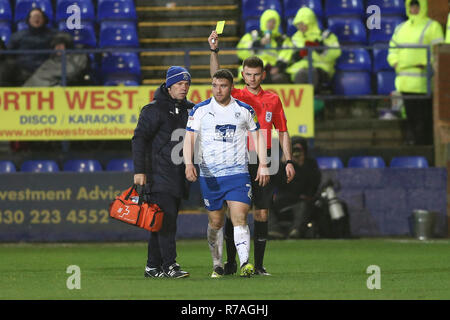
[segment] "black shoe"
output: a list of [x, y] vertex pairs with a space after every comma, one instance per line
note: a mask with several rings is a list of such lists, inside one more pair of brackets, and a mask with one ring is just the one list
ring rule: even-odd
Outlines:
[[270, 276], [271, 274], [267, 272], [265, 268], [263, 267], [258, 267], [254, 269], [256, 270], [255, 271], [254, 274], [257, 275]]
[[221, 278], [224, 274], [224, 269], [220, 266], [216, 266], [218, 267], [215, 267], [211, 276], [211, 278]]
[[232, 275], [236, 273], [237, 271], [237, 265], [236, 261], [235, 261], [231, 263], [227, 261], [224, 265], [224, 275]]
[[147, 266], [146, 265], [144, 277], [155, 278], [161, 278], [165, 277], [163, 270], [160, 268], [151, 268]]
[[189, 273], [180, 269], [182, 268], [176, 263], [175, 263], [170, 266], [169, 266], [167, 270], [164, 270], [164, 273], [166, 277], [173, 278], [181, 278], [188, 277], [189, 275]]

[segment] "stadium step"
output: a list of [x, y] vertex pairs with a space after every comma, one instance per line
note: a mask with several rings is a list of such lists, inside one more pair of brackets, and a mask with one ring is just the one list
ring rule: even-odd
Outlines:
[[[165, 78], [161, 78], [147, 78], [143, 79], [142, 84], [145, 85], [158, 85], [158, 86], [165, 82]], [[200, 78], [198, 77], [193, 77], [191, 81], [192, 84], [199, 85], [206, 85], [211, 84], [211, 78], [209, 77]]]
[[136, 7], [136, 11], [140, 21], [166, 18], [177, 19], [191, 17], [209, 17], [213, 19], [222, 20], [238, 16], [240, 12], [240, 8], [236, 1], [231, 1], [234, 3], [230, 3], [221, 1], [217, 4], [210, 0], [207, 6], [203, 0], [203, 3], [191, 1], [184, 3], [167, 2], [163, 3], [144, 1], [139, 1]]
[[404, 145], [404, 141], [406, 125], [405, 120], [393, 120], [363, 119], [348, 119], [336, 120], [330, 121], [316, 122], [315, 127], [315, 146], [327, 149], [358, 148], [380, 146], [391, 147]]
[[[192, 77], [192, 83], [197, 84], [210, 84], [211, 80], [209, 68], [209, 65], [193, 65], [189, 70]], [[165, 81], [165, 76], [167, 69], [171, 66], [167, 65], [161, 66], [145, 66], [141, 67], [144, 83], [149, 83], [144, 80], [153, 79], [159, 79], [163, 81], [159, 81], [160, 84]], [[237, 65], [223, 65], [222, 67], [229, 69], [236, 78], [237, 75]]]
[[[208, 45], [207, 42], [207, 38], [209, 34], [205, 36], [186, 37], [172, 38], [174, 37], [165, 38], [158, 37], [148, 38], [140, 38], [141, 47], [146, 48], [203, 48], [207, 49]], [[221, 37], [220, 42], [221, 40], [222, 47], [230, 48], [235, 47], [238, 41], [239, 41], [239, 37], [235, 36], [230, 36], [228, 37]]]
[[[208, 18], [208, 20], [167, 21], [142, 21], [138, 23], [140, 38], [188, 38], [194, 35], [204, 35], [203, 45], [207, 44], [207, 38], [212, 30], [214, 30], [217, 22], [218, 21]], [[224, 31], [222, 36], [224, 37], [237, 36], [239, 24], [236, 20], [226, 20]]]
[[[136, 7], [138, 18], [138, 25], [140, 44], [142, 48], [162, 49], [158, 51], [141, 53], [141, 63], [143, 83], [150, 85], [164, 83], [165, 73], [170, 65], [188, 66], [192, 76], [192, 83], [207, 84], [211, 83], [209, 71], [209, 60], [210, 54], [207, 39], [211, 31], [215, 29], [217, 21], [225, 20], [226, 22], [220, 45], [222, 49], [226, 48], [233, 49], [229, 51], [221, 50], [221, 63], [224, 68], [228, 68], [236, 75], [240, 62], [236, 55], [235, 48], [240, 38], [240, 0], [211, 0], [207, 2], [203, 0], [151, 0], [136, 0]], [[189, 50], [188, 56], [183, 49]]]
[[[205, 0], [150, 0], [136, 0], [136, 6], [138, 7], [149, 6], [151, 1], [151, 5], [158, 6], [170, 6], [168, 7], [176, 6], [199, 5], [203, 5], [205, 4]], [[242, 1], [232, 0], [209, 0], [208, 3], [212, 5], [235, 5], [240, 3]]]
[[[163, 65], [185, 65], [186, 53], [185, 51], [177, 50], [170, 51], [164, 50], [162, 51], [158, 51], [142, 52], [140, 56], [141, 58], [141, 64], [147, 66], [156, 65], [154, 66]], [[210, 54], [210, 50], [194, 50], [192, 51], [188, 51], [188, 54], [191, 65], [209, 64]], [[239, 64], [239, 60], [236, 55], [236, 50], [222, 50], [220, 53], [220, 60], [221, 64], [227, 65], [234, 64]]]
[[[168, 68], [172, 65], [178, 65], [186, 67], [186, 55], [185, 51], [173, 50], [175, 51], [161, 51], [143, 52], [141, 55], [141, 68], [144, 80], [154, 78], [159, 79], [163, 79]], [[205, 78], [206, 81], [202, 79], [199, 83], [210, 83], [209, 63], [210, 55], [210, 50], [204, 51], [194, 50], [189, 52], [189, 56], [190, 65], [188, 68], [193, 78], [193, 83], [198, 83], [196, 78]], [[221, 54], [221, 67], [229, 69], [236, 77], [239, 66], [239, 60], [236, 55], [236, 51], [232, 50], [228, 51], [224, 50]]]

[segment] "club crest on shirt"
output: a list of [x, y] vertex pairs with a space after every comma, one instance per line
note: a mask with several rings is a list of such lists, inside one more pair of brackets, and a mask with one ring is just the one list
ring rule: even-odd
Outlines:
[[240, 112], [235, 112], [235, 118], [239, 118], [240, 116]]
[[267, 111], [265, 117], [266, 122], [271, 122], [272, 118], [272, 112]]

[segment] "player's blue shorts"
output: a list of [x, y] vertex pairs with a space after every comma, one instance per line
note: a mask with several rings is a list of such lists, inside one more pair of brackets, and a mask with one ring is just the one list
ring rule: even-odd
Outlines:
[[251, 205], [252, 197], [250, 174], [237, 174], [228, 176], [216, 177], [206, 177], [200, 176], [199, 181], [206, 209], [210, 211], [220, 210], [223, 206], [223, 202], [226, 200], [242, 202]]

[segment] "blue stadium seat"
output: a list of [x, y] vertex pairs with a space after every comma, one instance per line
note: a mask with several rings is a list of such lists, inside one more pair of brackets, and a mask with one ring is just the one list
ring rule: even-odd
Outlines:
[[333, 81], [334, 93], [338, 95], [346, 95], [350, 96], [359, 95], [368, 95], [372, 93], [371, 78], [371, 73], [364, 71], [337, 71], [334, 77]]
[[130, 47], [134, 48], [139, 47], [139, 43], [136, 25], [134, 22], [122, 21], [105, 21], [100, 24], [99, 45], [100, 48], [117, 47]]
[[405, 9], [405, 3], [404, 5], [405, 0], [367, 0], [367, 7], [371, 6], [372, 5], [377, 5], [380, 9], [380, 11], [383, 16], [388, 15], [399, 15], [404, 16], [406, 12]]
[[367, 38], [366, 27], [363, 23], [361, 19], [336, 17], [337, 18], [328, 18], [328, 27], [338, 38], [340, 44], [367, 44]]
[[[295, 17], [291, 17], [287, 19], [286, 23], [287, 27], [286, 34], [289, 36], [291, 36], [298, 31], [296, 26], [292, 24]], [[321, 30], [324, 30], [322, 20], [318, 18], [317, 23], [318, 21], [318, 25]]]
[[336, 63], [336, 69], [344, 71], [372, 71], [372, 65], [371, 58], [369, 52], [365, 49], [343, 49], [341, 55], [338, 59]]
[[67, 8], [75, 4], [80, 7], [80, 13], [82, 21], [95, 21], [95, 12], [94, 5], [92, 0], [58, 0], [56, 4], [56, 10], [55, 19], [58, 23], [63, 20], [68, 20], [66, 19], [74, 13], [67, 13]]
[[316, 158], [319, 168], [322, 169], [339, 169], [344, 167], [342, 162], [340, 158], [338, 157], [318, 157]]
[[398, 157], [394, 157], [392, 158], [390, 163], [390, 167], [397, 168], [427, 168], [429, 167], [428, 162], [426, 158], [422, 156], [400, 156]]
[[321, 0], [283, 0], [284, 12], [284, 19], [288, 18], [293, 17], [297, 14], [298, 10], [302, 7], [307, 7], [313, 10], [318, 18], [322, 18], [323, 16], [323, 9]]
[[134, 79], [135, 81], [139, 81], [141, 76], [140, 63], [138, 53], [116, 52], [111, 53], [105, 53], [102, 59], [102, 64], [101, 69], [103, 77], [106, 80], [121, 78], [126, 75], [128, 79]]
[[380, 29], [373, 29], [369, 30], [369, 44], [380, 43], [388, 43], [391, 39], [396, 27], [404, 21], [406, 20], [401, 17], [395, 16], [397, 17], [386, 17], [382, 16], [381, 19]]
[[22, 20], [24, 21], [20, 21], [16, 23], [16, 27], [17, 31], [20, 31], [28, 28], [29, 27], [26, 21]]
[[11, 6], [9, 0], [0, 0], [0, 21], [6, 21], [11, 22], [13, 17], [12, 12]]
[[124, 20], [135, 21], [137, 20], [137, 16], [134, 1], [132, 0], [98, 0], [97, 13], [97, 18], [99, 22], [107, 20]]
[[63, 167], [64, 171], [79, 172], [91, 172], [102, 171], [102, 167], [99, 161], [97, 160], [69, 160], [65, 162]]
[[118, 78], [120, 77], [111, 78], [107, 80], [102, 84], [105, 86], [140, 86], [139, 81], [138, 81], [133, 77], [128, 78], [127, 76], [121, 76], [123, 77]]
[[134, 164], [132, 159], [112, 159], [114, 160], [110, 160], [107, 164], [106, 170], [109, 171], [119, 171], [132, 172], [134, 169]]
[[395, 92], [395, 80], [396, 76], [395, 71], [380, 71], [376, 73], [377, 83], [377, 93], [383, 95], [390, 95], [394, 90]]
[[1, 21], [0, 24], [0, 38], [6, 45], [9, 41], [11, 36], [11, 28], [9, 22], [3, 21]]
[[64, 31], [71, 34], [73, 38], [74, 44], [80, 44], [84, 46], [92, 48], [96, 48], [97, 44], [97, 39], [96, 37], [94, 23], [87, 21], [81, 21], [81, 29], [71, 29], [73, 30], [68, 29], [65, 21], [59, 21], [58, 27], [60, 31]]
[[16, 168], [13, 162], [11, 161], [4, 160], [0, 161], [0, 173], [9, 173], [16, 172]]
[[243, 20], [247, 20], [249, 18], [259, 18], [265, 10], [270, 9], [276, 10], [280, 15], [280, 17], [283, 17], [281, 1], [277, 0], [242, 0], [242, 16]]
[[386, 165], [382, 157], [376, 156], [357, 156], [355, 157], [351, 157], [348, 162], [348, 167], [351, 168], [385, 168]]
[[325, 13], [327, 17], [334, 16], [340, 16], [347, 15], [358, 16], [362, 17], [365, 13], [363, 0], [325, 0]]
[[36, 173], [41, 172], [60, 172], [59, 167], [57, 163], [55, 161], [51, 160], [28, 160], [23, 163], [21, 167], [21, 171], [24, 172], [32, 172]]
[[376, 72], [384, 70], [391, 71], [395, 70], [389, 65], [389, 64], [387, 60], [388, 53], [388, 49], [380, 48], [378, 48], [374, 47], [373, 54], [373, 71]]
[[31, 9], [36, 8], [41, 8], [42, 10], [47, 16], [50, 22], [54, 21], [53, 20], [53, 9], [52, 5], [51, 0], [17, 0], [15, 4], [14, 17], [14, 21], [16, 24], [20, 21], [24, 21], [28, 15]]
[[252, 31], [253, 30], [260, 30], [260, 19], [256, 18], [251, 18], [253, 19], [247, 19], [245, 22], [245, 33], [248, 33]]

